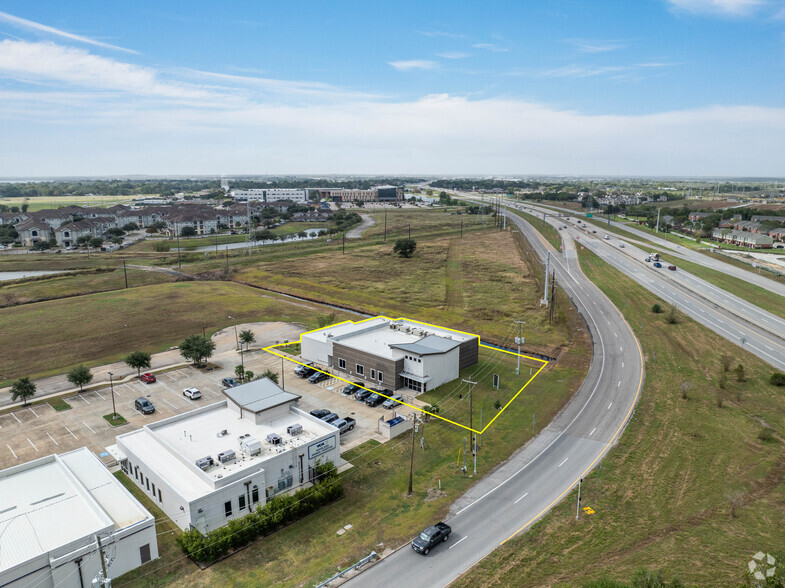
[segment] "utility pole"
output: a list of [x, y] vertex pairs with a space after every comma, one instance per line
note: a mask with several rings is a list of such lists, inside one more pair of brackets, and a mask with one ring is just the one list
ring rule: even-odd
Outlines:
[[472, 391], [477, 382], [469, 380], [463, 379], [462, 382], [470, 385], [469, 391], [470, 411], [470, 426], [469, 428], [472, 434], [470, 446], [471, 445], [472, 450], [474, 459], [474, 474], [478, 473], [477, 472], [476, 465], [476, 435], [473, 428], [473, 398]]
[[581, 499], [581, 489], [582, 477], [579, 481], [578, 488], [578, 493], [576, 507], [576, 520], [579, 520], [580, 505]]
[[[108, 588], [111, 588], [111, 579], [109, 579], [107, 574], [105, 556], [101, 542], [100, 536], [96, 535], [95, 536], [99, 552], [100, 559], [101, 563], [101, 575], [98, 581], [97, 586], [104, 586]], [[96, 585], [95, 580], [94, 581], [94, 585]]]
[[129, 288], [128, 287], [127, 269], [126, 266], [126, 260], [127, 259], [123, 258], [123, 265], [125, 284], [125, 289]]
[[555, 277], [555, 271], [551, 277], [551, 285], [550, 302], [549, 323], [552, 324], [554, 319], [555, 311], [555, 307], [554, 303], [556, 282]]
[[522, 329], [522, 325], [526, 323], [524, 321], [517, 320], [513, 322], [519, 324], [519, 335], [514, 339], [518, 347], [518, 358], [516, 371], [516, 375], [520, 374], [520, 358], [521, 346], [524, 342], [524, 337], [523, 339], [521, 331]]
[[410, 496], [413, 492], [413, 462], [414, 458], [415, 436], [415, 431], [417, 420], [416, 413], [412, 413], [413, 417], [412, 432], [412, 440], [410, 462], [409, 482], [408, 489], [408, 493]]
[[108, 374], [110, 378], [110, 386], [113, 408], [113, 419], [117, 419], [117, 415], [115, 405], [115, 401], [113, 389], [113, 374], [112, 372], [108, 372]]
[[282, 366], [281, 373], [281, 382], [282, 380], [281, 388], [285, 390], [285, 364], [284, 359], [285, 358], [281, 357]]
[[384, 212], [385, 212], [384, 217], [384, 241], [386, 244], [387, 225], [387, 210], [385, 207]]
[[463, 220], [461, 217], [460, 237], [462, 238], [463, 230]]

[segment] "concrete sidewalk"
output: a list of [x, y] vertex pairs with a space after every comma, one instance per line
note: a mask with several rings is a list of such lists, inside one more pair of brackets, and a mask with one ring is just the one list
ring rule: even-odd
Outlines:
[[[220, 364], [240, 364], [240, 355], [237, 345], [237, 338], [241, 330], [252, 329], [257, 340], [249, 350], [257, 350], [283, 340], [297, 341], [304, 328], [293, 324], [280, 322], [258, 322], [241, 324], [220, 330], [211, 335], [216, 347], [210, 362]], [[114, 383], [120, 383], [136, 378], [137, 372], [122, 361], [91, 368], [93, 380], [84, 390], [94, 390], [109, 386], [109, 372], [113, 374], [112, 379]], [[37, 388], [36, 395], [29, 399], [28, 403], [63, 394], [71, 394], [80, 391], [67, 380], [66, 373], [33, 381]], [[145, 371], [154, 373], [191, 365], [179, 354], [179, 348], [175, 347], [151, 356], [151, 368]], [[22, 406], [22, 402], [11, 402], [10, 387], [0, 388], [0, 408], [10, 408]]]

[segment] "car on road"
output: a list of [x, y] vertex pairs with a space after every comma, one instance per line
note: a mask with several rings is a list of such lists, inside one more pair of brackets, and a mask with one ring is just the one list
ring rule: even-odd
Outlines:
[[349, 417], [343, 417], [345, 418], [335, 420], [331, 424], [339, 429], [340, 434], [343, 434], [351, 430], [355, 427], [356, 423], [356, 419]]
[[653, 266], [657, 268], [661, 268], [662, 266], [663, 265], [659, 262], [655, 262], [654, 261]]
[[140, 380], [145, 383], [149, 384], [157, 382], [156, 381], [156, 376], [150, 373], [145, 373], [140, 376]]
[[432, 548], [440, 543], [447, 541], [451, 532], [451, 527], [442, 521], [437, 524], [427, 528], [412, 541], [412, 549], [418, 553], [426, 556]]
[[322, 419], [319, 420], [321, 420], [328, 423], [332, 423], [340, 418], [337, 414], [333, 413], [330, 413], [320, 418]]
[[329, 373], [318, 371], [316, 371], [308, 378], [310, 383], [314, 384], [333, 377]]
[[676, 269], [677, 269], [675, 265], [670, 265], [669, 264], [668, 269], [672, 271], [676, 271]]
[[196, 387], [190, 387], [183, 390], [183, 395], [188, 398], [192, 400], [200, 399], [202, 397], [201, 393]]
[[311, 413], [309, 414], [319, 419], [330, 414], [331, 412], [330, 410], [326, 409], [315, 409], [309, 412]]
[[355, 400], [360, 401], [364, 401], [373, 393], [371, 390], [365, 389], [360, 389], [355, 395]]
[[221, 380], [222, 387], [223, 386], [226, 388], [230, 388], [235, 387], [239, 385], [237, 381], [233, 378], [229, 377], [226, 377]]
[[355, 394], [362, 389], [362, 384], [355, 382], [348, 385], [344, 387], [342, 391], [342, 395], [346, 396], [350, 396]]
[[597, 232], [597, 230], [591, 230], [593, 231], [591, 232], [596, 234]]
[[620, 248], [625, 248], [625, 245], [622, 241], [619, 245]]
[[646, 257], [645, 260], [645, 262], [651, 262], [651, 258], [650, 257]]
[[386, 409], [390, 409], [401, 404], [402, 400], [402, 394], [393, 394], [387, 399], [383, 402], [382, 407]]
[[134, 405], [135, 409], [143, 414], [152, 414], [155, 412], [155, 408], [153, 404], [149, 399], [142, 397], [136, 399]]

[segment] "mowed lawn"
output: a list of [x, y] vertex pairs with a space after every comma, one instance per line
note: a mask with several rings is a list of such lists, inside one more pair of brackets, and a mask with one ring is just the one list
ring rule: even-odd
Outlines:
[[[211, 332], [232, 324], [255, 321], [278, 321], [299, 322], [314, 326], [317, 315], [325, 310], [315, 305], [286, 300], [280, 296], [230, 282], [177, 282], [81, 296], [0, 309], [0, 347], [3, 351], [3, 360], [0, 364], [0, 383], [23, 376], [42, 376], [60, 373], [79, 363], [93, 366], [117, 360], [137, 349], [156, 352], [177, 344], [185, 337], [202, 332], [203, 324]], [[348, 317], [336, 310], [339, 321]]]
[[[639, 567], [663, 570], [666, 579], [677, 577], [690, 586], [744, 586], [748, 560], [758, 551], [773, 553], [785, 546], [785, 453], [782, 434], [785, 430], [784, 391], [767, 383], [774, 369], [681, 314], [678, 324], [668, 324], [664, 314], [652, 314], [652, 303], [664, 303], [586, 250], [580, 252], [584, 272], [598, 283], [636, 328], [645, 356], [646, 379], [639, 404], [621, 440], [604, 461], [601, 469], [584, 480], [581, 505], [593, 507], [595, 514], [575, 520], [575, 491], [531, 530], [499, 548], [455, 584], [460, 587], [493, 586], [571, 586], [606, 577], [627, 582]], [[739, 382], [732, 370], [721, 384], [721, 355], [730, 354], [732, 369], [742, 364], [746, 380]], [[770, 440], [762, 440], [764, 425], [772, 427]], [[682, 398], [682, 382], [688, 382], [687, 399]]]

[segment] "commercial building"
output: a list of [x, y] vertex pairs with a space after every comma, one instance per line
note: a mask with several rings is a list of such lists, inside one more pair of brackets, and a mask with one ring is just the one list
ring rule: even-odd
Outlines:
[[338, 202], [355, 202], [359, 201], [366, 202], [391, 202], [402, 201], [404, 196], [403, 188], [395, 186], [380, 186], [369, 189], [319, 189], [319, 197], [322, 199], [329, 199]]
[[83, 588], [88, 586], [101, 568], [101, 558], [96, 537], [100, 538], [106, 561], [108, 577], [116, 577], [158, 557], [158, 552], [154, 518], [122, 485], [86, 447], [61, 455], [52, 455], [3, 470], [0, 474], [0, 587]]
[[404, 319], [391, 319], [384, 317], [376, 317], [355, 323], [348, 321], [303, 334], [301, 338], [301, 358], [344, 372], [351, 379], [362, 380], [371, 385], [395, 389], [404, 388], [418, 392], [425, 392], [458, 378], [460, 370], [478, 363], [479, 337], [473, 335]]
[[109, 448], [131, 480], [145, 492], [182, 529], [195, 528], [203, 533], [225, 525], [230, 519], [242, 517], [277, 494], [313, 480], [316, 465], [329, 461], [339, 465], [339, 431], [297, 407], [300, 396], [286, 392], [266, 378], [225, 390], [226, 400], [147, 425], [142, 429], [118, 436], [116, 446]]
[[252, 201], [256, 200], [266, 202], [285, 201], [283, 200], [299, 203], [307, 203], [307, 197], [306, 191], [302, 189], [280, 188], [267, 188], [265, 189], [235, 189], [231, 191], [232, 197], [236, 200], [247, 200]]

